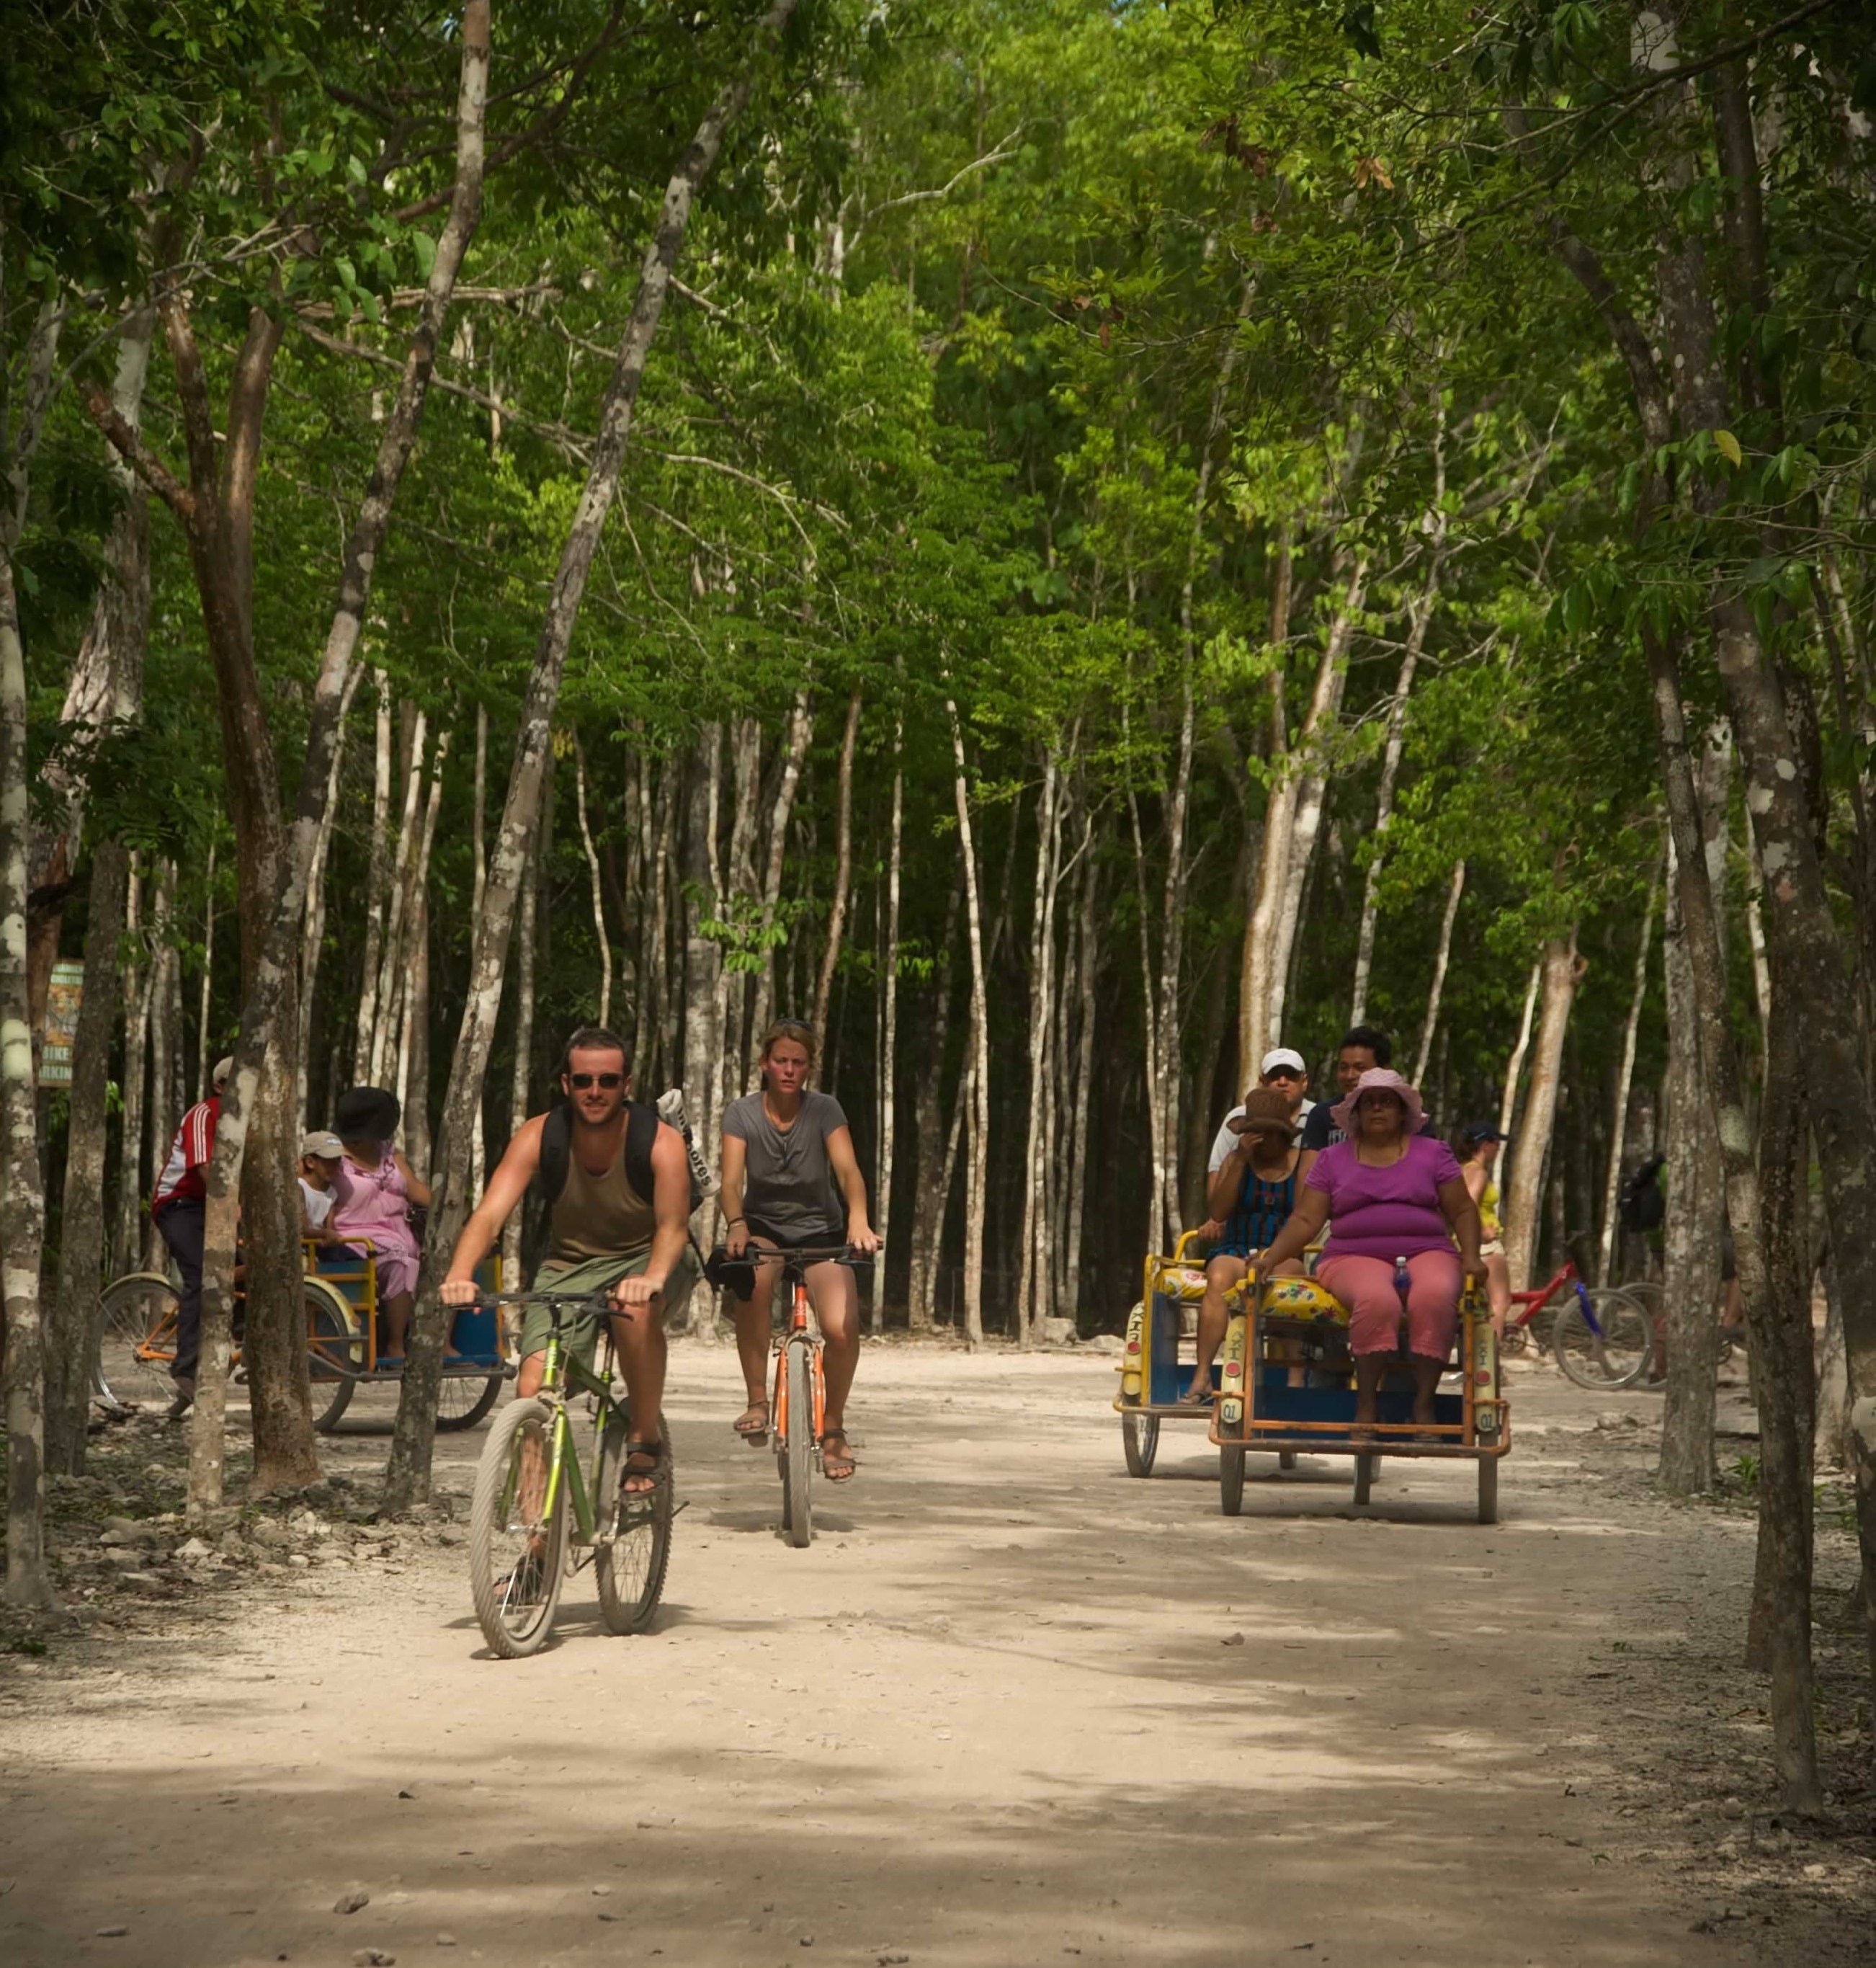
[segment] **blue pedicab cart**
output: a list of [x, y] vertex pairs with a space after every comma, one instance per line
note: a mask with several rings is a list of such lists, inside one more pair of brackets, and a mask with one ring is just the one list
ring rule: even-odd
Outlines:
[[[1206, 1290], [1204, 1261], [1187, 1254], [1200, 1238], [1197, 1230], [1182, 1233], [1172, 1257], [1150, 1254], [1146, 1260], [1141, 1300], [1129, 1313], [1121, 1364], [1121, 1388], [1112, 1405], [1121, 1417], [1122, 1444], [1128, 1472], [1137, 1478], [1150, 1475], [1154, 1467], [1162, 1420], [1209, 1422], [1212, 1410], [1205, 1404], [1181, 1402], [1195, 1364], [1195, 1345], [1184, 1344], [1189, 1308], [1195, 1310]], [[1279, 1451], [1282, 1467], [1294, 1467], [1294, 1452]], [[1214, 1389], [1221, 1383], [1221, 1364], [1215, 1363], [1212, 1371]]]
[[1221, 1501], [1224, 1513], [1237, 1516], [1241, 1510], [1247, 1455], [1253, 1451], [1350, 1455], [1354, 1463], [1354, 1502], [1368, 1504], [1377, 1465], [1384, 1457], [1473, 1461], [1477, 1466], [1477, 1518], [1483, 1525], [1497, 1522], [1498, 1464], [1512, 1445], [1509, 1406], [1501, 1393], [1496, 1342], [1483, 1289], [1470, 1283], [1462, 1303], [1457, 1339], [1458, 1392], [1436, 1394], [1434, 1425], [1428, 1428], [1412, 1421], [1412, 1375], [1404, 1354], [1391, 1361], [1378, 1397], [1376, 1425], [1360, 1441], [1353, 1434], [1355, 1397], [1346, 1309], [1325, 1287], [1308, 1278], [1282, 1278], [1264, 1283], [1253, 1270], [1236, 1290], [1223, 1348], [1210, 1439], [1221, 1451]]
[[[315, 1409], [325, 1402], [314, 1424], [322, 1433], [332, 1431], [361, 1385], [398, 1384], [403, 1377], [403, 1359], [380, 1362], [377, 1334], [378, 1294], [375, 1257], [369, 1238], [354, 1238], [337, 1248], [305, 1241], [310, 1368]], [[503, 1354], [494, 1296], [500, 1289], [500, 1259], [493, 1255], [477, 1269], [476, 1280], [484, 1296], [477, 1303], [455, 1309], [439, 1387], [436, 1426], [440, 1431], [461, 1431], [473, 1428], [488, 1413], [513, 1369]]]

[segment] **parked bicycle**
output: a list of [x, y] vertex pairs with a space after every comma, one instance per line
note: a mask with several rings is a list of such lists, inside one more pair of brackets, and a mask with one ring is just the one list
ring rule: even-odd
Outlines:
[[1512, 1310], [1507, 1316], [1501, 1351], [1513, 1357], [1538, 1340], [1532, 1323], [1561, 1295], [1567, 1295], [1550, 1322], [1548, 1342], [1561, 1370], [1577, 1384], [1593, 1390], [1609, 1391], [1632, 1386], [1646, 1373], [1652, 1348], [1652, 1326], [1649, 1313], [1624, 1287], [1589, 1287], [1583, 1283], [1574, 1261], [1567, 1261], [1544, 1286], [1512, 1294]]
[[613, 1633], [641, 1632], [653, 1617], [665, 1582], [674, 1508], [669, 1442], [647, 1489], [628, 1492], [624, 1487], [632, 1423], [629, 1399], [613, 1381], [610, 1320], [603, 1320], [601, 1348], [594, 1370], [563, 1346], [564, 1329], [581, 1316], [610, 1312], [610, 1293], [570, 1295], [547, 1292], [500, 1295], [501, 1305], [546, 1306], [552, 1325], [538, 1392], [513, 1401], [496, 1416], [479, 1462], [471, 1507], [469, 1568], [477, 1618], [491, 1651], [510, 1659], [535, 1654], [551, 1636], [565, 1580], [590, 1562], [594, 1568], [602, 1618]]

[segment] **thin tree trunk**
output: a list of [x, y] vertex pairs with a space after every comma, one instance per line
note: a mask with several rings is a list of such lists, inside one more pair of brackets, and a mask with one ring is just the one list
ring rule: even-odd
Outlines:
[[1100, 939], [1095, 933], [1099, 867], [1092, 849], [1094, 815], [1084, 804], [1082, 850], [1084, 858], [1079, 968], [1077, 984], [1079, 1024], [1073, 1108], [1066, 1170], [1069, 1196], [1063, 1287], [1065, 1317], [1078, 1317], [1083, 1254], [1083, 1226], [1087, 1186], [1087, 1148], [1092, 1109], [1096, 1005], [1096, 982]]
[[[1289, 827], [1289, 851], [1270, 939], [1266, 1039], [1269, 1044], [1281, 1044], [1291, 953], [1296, 941], [1305, 885], [1316, 843], [1328, 788], [1328, 743], [1338, 720], [1347, 679], [1350, 646], [1365, 597], [1369, 565], [1366, 554], [1357, 554], [1327, 639], [1309, 713], [1295, 751], [1303, 763]], [[1255, 1078], [1254, 1067], [1244, 1083], [1249, 1086]]]
[[1060, 833], [1057, 795], [1060, 773], [1053, 747], [1046, 749], [1040, 812], [1029, 970], [1030, 982], [1028, 1038], [1029, 1098], [1024, 1155], [1019, 1285], [1015, 1308], [1018, 1343], [1026, 1351], [1039, 1342], [1049, 1306], [1049, 1287], [1044, 1195], [1046, 1180], [1046, 1086], [1050, 1068], [1050, 1029], [1054, 1001], [1053, 976], [1055, 894]]
[[[702, 727], [691, 780], [683, 862], [686, 901], [684, 961], [684, 1019], [683, 1088], [686, 1112], [707, 1159], [713, 1155], [716, 1119], [713, 1096], [719, 1083], [721, 1031], [717, 1011], [722, 947], [707, 931], [722, 914], [723, 902], [714, 850], [721, 790], [723, 726], [710, 722]], [[698, 1290], [691, 1296], [687, 1313], [691, 1336], [713, 1342], [717, 1335], [715, 1293]]]
[[837, 798], [836, 864], [834, 889], [830, 901], [826, 944], [816, 990], [813, 1021], [817, 1033], [826, 1034], [830, 1002], [846, 914], [852, 871], [852, 798], [855, 753], [862, 702], [862, 694], [856, 689], [850, 698], [839, 757]]
[[523, 855], [540, 801], [553, 714], [584, 586], [616, 488], [643, 375], [698, 187], [715, 163], [726, 130], [746, 102], [753, 85], [753, 63], [787, 24], [797, 0], [777, 0], [752, 30], [751, 63], [713, 101], [668, 185], [656, 229], [644, 255], [637, 297], [601, 406], [589, 472], [553, 584], [519, 725], [504, 813], [474, 950], [466, 1005], [445, 1100], [438, 1154], [438, 1185], [427, 1226], [421, 1300], [411, 1338], [387, 1478], [387, 1500], [403, 1508], [428, 1495], [439, 1377], [448, 1320], [435, 1290], [466, 1217], [469, 1114], [486, 1070]]
[[[897, 1111], [896, 1086], [898, 959], [904, 815], [903, 713], [895, 717], [893, 777], [886, 888], [886, 916], [881, 956], [883, 999], [878, 1073], [880, 1085], [879, 1139], [876, 1228], [883, 1246], [888, 1244], [891, 1218], [895, 1157]], [[883, 1330], [885, 1293], [883, 1259], [881, 1277], [875, 1286], [871, 1311], [872, 1329], [876, 1335]]]
[[302, 1135], [306, 1131], [309, 1109], [312, 1016], [325, 937], [327, 871], [331, 842], [336, 824], [348, 717], [363, 672], [354, 668], [347, 682], [328, 772], [325, 804], [319, 821], [307, 883], [307, 925], [301, 956], [298, 1009], [299, 1041], [297, 1047], [296, 1132]]
[[391, 693], [385, 672], [374, 672], [377, 694], [374, 790], [364, 927], [365, 934], [354, 1048], [354, 1083], [368, 1083], [371, 1076], [371, 1053], [377, 1021], [377, 1002], [391, 877], [389, 838], [390, 803], [392, 792], [393, 730]]
[[[522, 882], [515, 946], [516, 1012], [509, 1116], [509, 1138], [513, 1140], [529, 1116], [535, 1008], [535, 953], [540, 870], [538, 848], [528, 856]], [[502, 1248], [504, 1290], [522, 1290], [523, 1209], [516, 1209], [503, 1228]]]
[[1603, 1193], [1599, 1242], [1599, 1283], [1606, 1287], [1613, 1283], [1613, 1261], [1629, 1105], [1641, 1019], [1646, 999], [1654, 921], [1660, 889], [1659, 876], [1651, 883], [1638, 942], [1629, 1012], [1625, 1024], [1623, 1050], [1619, 1070]]
[[1554, 1118], [1564, 1038], [1577, 986], [1584, 967], [1577, 953], [1574, 931], [1567, 937], [1553, 937], [1547, 943], [1543, 962], [1543, 1002], [1519, 1141], [1504, 1214], [1506, 1255], [1513, 1290], [1528, 1289], [1537, 1242], [1544, 1167]]
[[[1287, 523], [1279, 530], [1272, 578], [1268, 645], [1272, 664], [1266, 678], [1265, 753], [1272, 772], [1267, 795], [1253, 900], [1247, 914], [1240, 963], [1237, 1086], [1245, 1089], [1257, 1080], [1259, 1065], [1270, 1043], [1270, 1014], [1277, 915], [1291, 855], [1297, 785], [1289, 762], [1289, 739], [1284, 708], [1285, 667], [1292, 587], [1292, 549]], [[1316, 696], [1321, 694], [1325, 681], [1319, 670]]]
[[[152, 974], [150, 986], [150, 1091], [143, 1196], [146, 1202], [152, 1196], [183, 1109], [180, 1054], [180, 959], [176, 947], [173, 913], [176, 873], [173, 863], [160, 863], [152, 914]], [[170, 1264], [168, 1252], [151, 1219], [146, 1212], [145, 1268], [164, 1271]]]
[[[118, 1160], [118, 1227], [112, 1260], [113, 1269], [121, 1271], [137, 1267], [141, 1258], [145, 1097], [151, 965], [134, 959], [125, 968], [121, 986], [124, 1015], [122, 1108]], [[143, 950], [141, 896], [142, 879], [136, 854], [130, 860], [125, 911], [125, 934], [133, 951]]]
[[966, 1345], [974, 1351], [983, 1345], [982, 1300], [990, 1102], [988, 1054], [988, 999], [977, 864], [962, 730], [955, 702], [947, 698], [955, 766], [954, 791], [964, 878], [972, 969], [969, 1086], [970, 1106], [967, 1144], [964, 1263], [964, 1306]]
[[788, 830], [814, 724], [810, 691], [804, 687], [797, 692], [791, 717], [788, 740], [780, 765], [768, 829], [760, 920], [761, 950], [750, 1034], [752, 1056], [747, 1067], [752, 1091], [755, 1076], [754, 1054], [772, 1017], [776, 957], [768, 943], [779, 908]]
[[652, 930], [645, 963], [645, 999], [634, 1057], [634, 1080], [649, 1084], [659, 1066], [668, 1067], [674, 1044], [674, 995], [668, 962], [671, 849], [678, 775], [674, 762], [666, 759], [659, 774], [651, 830]]
[[[949, 1165], [942, 1141], [946, 1131], [942, 1096], [953, 999], [953, 961], [962, 888], [962, 871], [950, 885], [944, 933], [937, 947], [929, 1044], [923, 1048], [924, 1063], [916, 1083], [914, 1115], [917, 1135], [907, 1322], [913, 1333], [930, 1332], [934, 1325], [936, 1287], [949, 1193]], [[965, 1074], [960, 1074], [958, 1112], [962, 1109]]]
[[1414, 1070], [1413, 1084], [1423, 1089], [1431, 1057], [1449, 962], [1454, 930], [1464, 885], [1467, 864], [1463, 858], [1454, 862], [1437, 950], [1435, 962]]
[[584, 749], [575, 735], [577, 815], [583, 848], [588, 867], [592, 914], [600, 963], [600, 989], [596, 1023], [603, 1027], [610, 1027], [613, 976], [613, 956], [605, 916], [600, 859], [589, 824]]
[[410, 720], [407, 748], [403, 752], [403, 808], [391, 865], [390, 896], [364, 1076], [365, 1083], [380, 1086], [393, 1070], [398, 1029], [396, 1002], [399, 986], [406, 975], [405, 932], [409, 914], [412, 873], [416, 857], [423, 784], [427, 722], [425, 713], [418, 709]]
[[1509, 1138], [1515, 1113], [1518, 1091], [1532, 1032], [1537, 1002], [1543, 976], [1543, 963], [1541, 957], [1532, 966], [1524, 1002], [1519, 1036], [1507, 1063], [1499, 1112], [1499, 1131], [1501, 1135]]
[[404, 1108], [404, 1146], [412, 1167], [427, 1180], [432, 1160], [432, 1138], [429, 1118], [429, 882], [451, 734], [447, 730], [440, 735], [433, 753], [431, 779], [407, 911], [407, 959], [402, 1017], [399, 1069], [399, 1096]]
[[212, 1070], [215, 1057], [212, 1050], [211, 1021], [215, 913], [214, 885], [217, 854], [215, 842], [210, 841], [204, 882], [204, 947], [199, 1005], [196, 1090], [198, 1098], [206, 1098], [212, 1090]]

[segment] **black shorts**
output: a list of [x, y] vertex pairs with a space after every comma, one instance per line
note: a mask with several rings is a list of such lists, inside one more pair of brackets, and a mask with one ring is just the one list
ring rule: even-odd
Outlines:
[[747, 1215], [743, 1224], [751, 1238], [761, 1238], [785, 1253], [804, 1248], [824, 1248], [834, 1246], [845, 1247], [847, 1241], [843, 1227], [830, 1225], [814, 1235], [788, 1234], [776, 1229], [755, 1215]]

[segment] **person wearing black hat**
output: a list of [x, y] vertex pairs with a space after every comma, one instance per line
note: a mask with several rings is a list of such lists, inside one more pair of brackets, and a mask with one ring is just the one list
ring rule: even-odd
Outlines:
[[1511, 1301], [1509, 1268], [1499, 1212], [1501, 1194], [1495, 1167], [1506, 1136], [1490, 1122], [1476, 1122], [1463, 1127], [1453, 1144], [1463, 1178], [1480, 1213], [1482, 1235], [1480, 1252], [1485, 1270], [1489, 1303], [1495, 1331], [1502, 1341]]
[[388, 1089], [361, 1086], [348, 1090], [336, 1102], [335, 1128], [344, 1151], [333, 1184], [335, 1201], [330, 1219], [334, 1235], [346, 1241], [368, 1239], [375, 1267], [378, 1304], [383, 1324], [377, 1358], [381, 1364], [404, 1358], [422, 1253], [408, 1214], [412, 1206], [428, 1206], [432, 1191], [392, 1144], [401, 1118], [401, 1103]]

